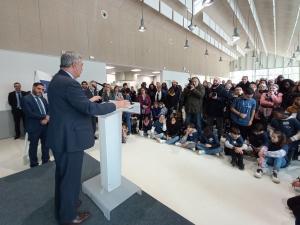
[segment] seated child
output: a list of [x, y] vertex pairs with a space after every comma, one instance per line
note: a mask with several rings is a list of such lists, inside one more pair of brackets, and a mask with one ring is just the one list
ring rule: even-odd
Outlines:
[[188, 149], [195, 151], [196, 147], [196, 144], [198, 140], [198, 133], [197, 129], [196, 129], [194, 124], [190, 123], [189, 125], [188, 123], [186, 130], [185, 129], [184, 135], [180, 140], [180, 141], [175, 143], [175, 145]]
[[298, 147], [300, 143], [300, 123], [297, 119], [292, 117], [288, 114], [287, 114], [283, 108], [277, 108], [273, 110], [273, 118], [271, 121], [271, 129], [279, 130], [280, 131], [285, 134], [287, 138], [288, 148], [288, 150], [289, 148], [287, 160], [288, 158], [288, 164], [289, 164], [291, 160], [296, 159], [299, 153], [298, 152]]
[[127, 126], [124, 122], [122, 125], [122, 143], [126, 143], [127, 139], [127, 136], [128, 130]]
[[225, 146], [224, 150], [225, 154], [230, 155], [231, 155], [232, 159], [231, 163], [233, 167], [237, 165], [240, 170], [243, 170], [244, 168], [243, 157], [243, 150], [245, 150], [247, 149], [247, 145], [244, 144], [244, 141], [242, 137], [241, 138], [240, 130], [236, 127], [231, 127], [230, 133], [228, 134], [225, 142]]
[[156, 139], [159, 142], [161, 142], [162, 139], [165, 139], [165, 135], [164, 133], [167, 129], [165, 116], [164, 115], [160, 115], [158, 120], [154, 122], [152, 127], [151, 129], [150, 138]]
[[263, 149], [266, 149], [268, 145], [269, 140], [268, 139], [268, 135], [266, 130], [263, 124], [261, 123], [258, 123], [254, 124], [249, 135], [249, 145], [255, 156], [258, 156], [258, 152]]
[[270, 142], [267, 149], [262, 149], [258, 154], [259, 158], [258, 163], [258, 168], [255, 174], [253, 175], [257, 178], [261, 178], [263, 176], [264, 170], [269, 165], [273, 167], [272, 177], [272, 181], [275, 183], [280, 183], [280, 181], [278, 177], [278, 173], [280, 169], [286, 167], [288, 162], [287, 157], [288, 147], [286, 144], [286, 138], [285, 134], [279, 131], [275, 130], [270, 133]]
[[154, 122], [158, 120], [161, 113], [161, 109], [157, 101], [155, 101], [151, 109], [152, 117]]
[[[180, 138], [180, 134], [181, 124], [177, 119], [175, 115], [172, 115], [168, 122], [167, 123], [166, 139], [165, 143], [170, 144], [175, 144]], [[161, 142], [164, 143], [164, 142], [165, 141]]]
[[152, 126], [152, 122], [149, 117], [149, 116], [146, 115], [143, 120], [142, 123], [142, 128], [139, 132], [140, 136], [146, 136], [150, 135]]
[[160, 114], [166, 116], [168, 112], [168, 110], [163, 102], [159, 102], [158, 105], [159, 103], [159, 108], [161, 109]]
[[294, 98], [293, 105], [289, 106], [286, 111], [289, 112], [289, 113], [294, 115], [295, 118], [296, 116], [296, 115], [299, 111], [300, 113], [300, 96], [297, 96]]
[[220, 143], [218, 138], [213, 132], [213, 128], [210, 126], [208, 126], [204, 128], [203, 133], [200, 137], [200, 140], [196, 146], [196, 149], [199, 149], [198, 154], [221, 155], [220, 154], [221, 151], [222, 153], [222, 148], [220, 147]]

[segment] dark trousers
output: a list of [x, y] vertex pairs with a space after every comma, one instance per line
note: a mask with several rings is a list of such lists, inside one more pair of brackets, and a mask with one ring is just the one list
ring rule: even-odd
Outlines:
[[50, 157], [49, 154], [49, 149], [50, 148], [46, 147], [45, 141], [46, 143], [47, 127], [48, 126], [43, 126], [41, 129], [34, 132], [28, 132], [29, 142], [30, 140], [29, 149], [30, 167], [34, 167], [38, 165], [37, 151], [38, 145], [39, 140], [41, 140], [42, 161], [43, 164], [48, 162]]
[[288, 207], [291, 209], [296, 219], [295, 225], [300, 225], [300, 196], [294, 196], [296, 197], [289, 198], [287, 202]]
[[15, 109], [13, 110], [12, 111], [14, 121], [15, 133], [16, 138], [17, 137], [19, 137], [21, 133], [20, 130], [20, 124], [22, 119], [23, 123], [24, 128], [25, 126], [24, 114], [23, 111], [20, 109]]
[[56, 166], [55, 181], [55, 213], [56, 217], [60, 223], [69, 223], [76, 218], [77, 214], [76, 206], [79, 199], [79, 195], [81, 187], [81, 173], [84, 151], [70, 152], [55, 152], [54, 150], [53, 154], [55, 159]]
[[189, 123], [193, 123], [194, 124], [196, 129], [197, 129], [198, 134], [201, 135], [202, 133], [202, 117], [201, 113], [186, 113], [186, 117], [185, 122], [187, 126]]
[[92, 128], [95, 135], [97, 123], [97, 117], [92, 116], [91, 119], [92, 124]]
[[223, 117], [213, 117], [208, 115], [207, 118], [207, 124], [208, 126], [212, 126], [214, 125], [214, 121], [216, 121], [216, 127], [218, 131], [218, 134], [219, 140], [223, 134]]
[[240, 166], [243, 166], [244, 165], [243, 160], [243, 155], [241, 154], [236, 153], [234, 150], [231, 150], [232, 162], [232, 164]]

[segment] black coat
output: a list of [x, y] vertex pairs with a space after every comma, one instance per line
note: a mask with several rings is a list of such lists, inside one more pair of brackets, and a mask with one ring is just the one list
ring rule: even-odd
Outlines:
[[[17, 101], [16, 92], [14, 91], [12, 92], [10, 92], [8, 96], [8, 102], [12, 109], [12, 111], [18, 110], [17, 109]], [[21, 95], [22, 97], [26, 96], [29, 92], [21, 91]], [[20, 99], [20, 106], [21, 104], [21, 100], [23, 99]]]

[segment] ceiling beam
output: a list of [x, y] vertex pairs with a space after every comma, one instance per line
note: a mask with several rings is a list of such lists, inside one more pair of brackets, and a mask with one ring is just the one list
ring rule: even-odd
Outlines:
[[277, 32], [276, 17], [276, 0], [273, 0], [273, 17], [274, 33], [274, 51], [276, 57], [277, 54]]
[[294, 26], [293, 31], [291, 35], [287, 51], [287, 55], [289, 51], [289, 49], [290, 49], [293, 38], [293, 36], [294, 36], [298, 21], [300, 12], [300, 5], [299, 3], [298, 11], [296, 19]]

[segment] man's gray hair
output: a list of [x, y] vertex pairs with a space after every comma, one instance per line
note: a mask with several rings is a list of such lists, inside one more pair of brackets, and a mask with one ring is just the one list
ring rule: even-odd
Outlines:
[[61, 62], [60, 67], [63, 68], [67, 68], [73, 65], [73, 64], [78, 62], [78, 61], [82, 59], [81, 55], [78, 53], [71, 51], [67, 51], [61, 55]]

